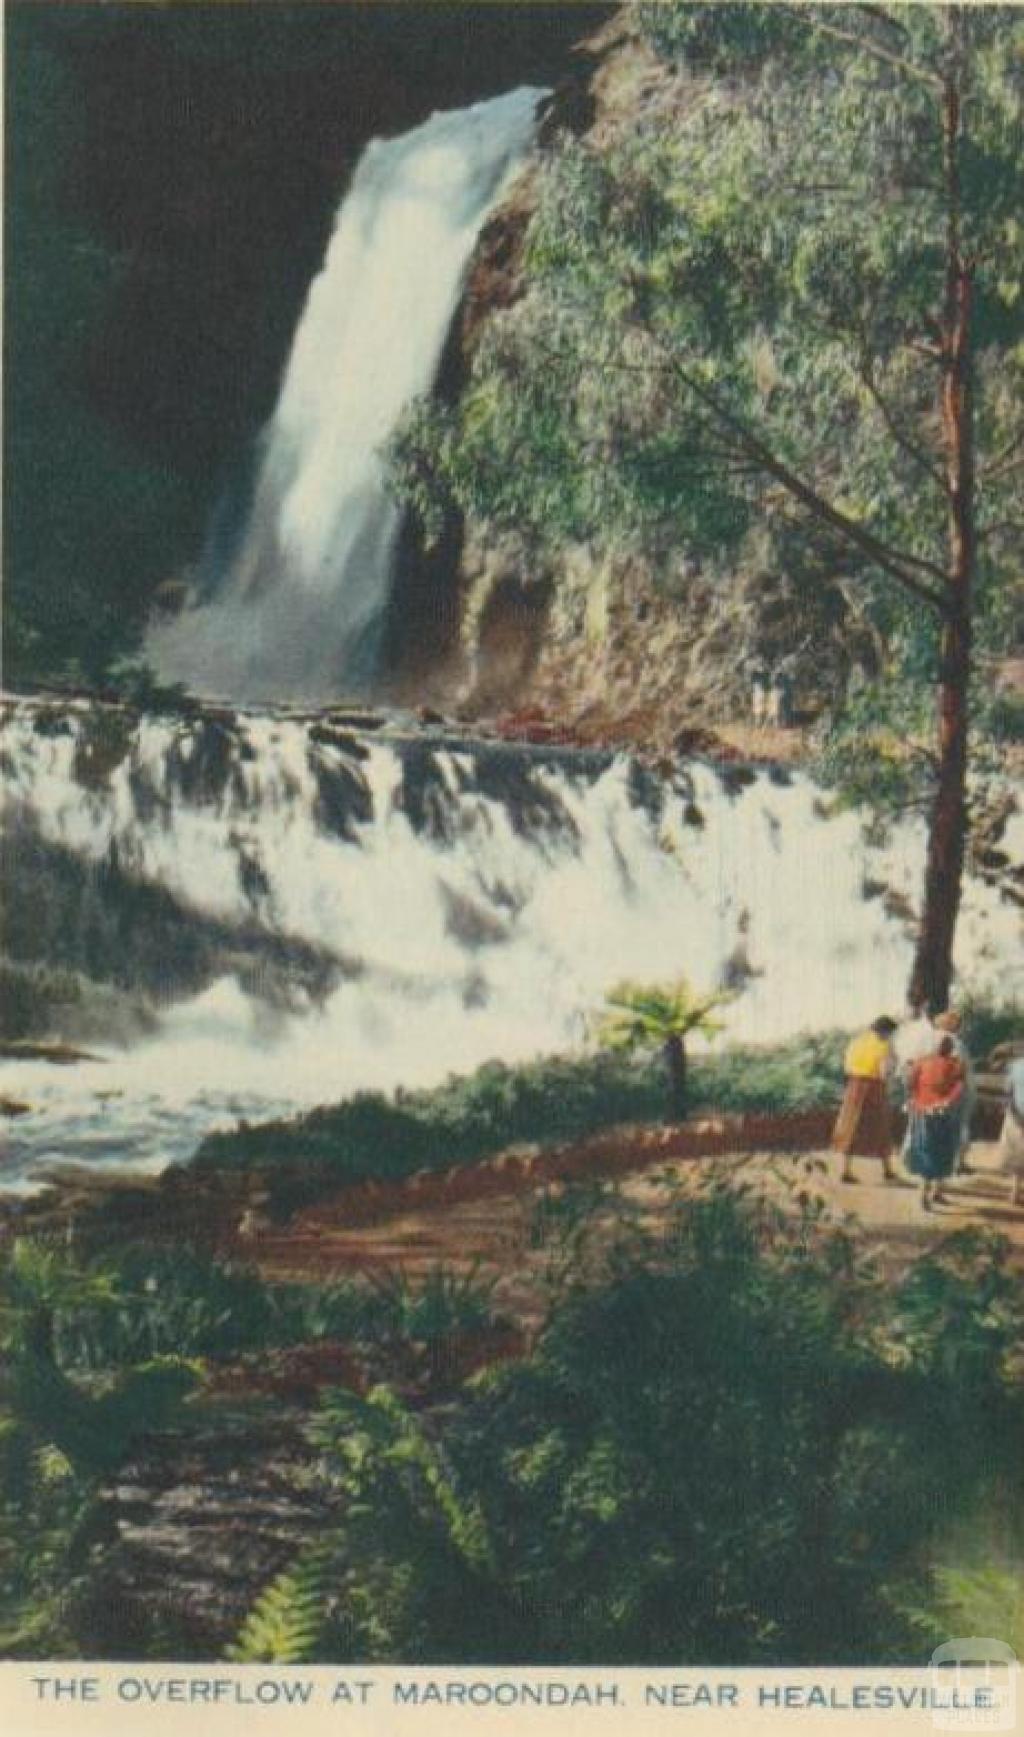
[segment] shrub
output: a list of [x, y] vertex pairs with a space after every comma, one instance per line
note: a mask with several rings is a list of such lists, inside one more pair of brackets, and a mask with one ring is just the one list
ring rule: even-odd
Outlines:
[[[611, 1247], [602, 1278], [570, 1288], [530, 1358], [483, 1373], [445, 1413], [413, 1417], [391, 1392], [329, 1397], [316, 1436], [342, 1500], [340, 1524], [259, 1600], [235, 1656], [273, 1658], [276, 1634], [292, 1658], [654, 1664], [924, 1660], [947, 1632], [941, 1594], [951, 1528], [995, 1511], [1005, 1537], [1020, 1539], [1024, 1508], [1019, 1482], [1024, 1406], [1011, 1366], [1012, 1342], [1024, 1323], [1024, 1287], [999, 1239], [975, 1234], [951, 1237], [895, 1286], [859, 1260], [850, 1239], [808, 1216], [788, 1217], [759, 1197], [717, 1184], [701, 1198], [680, 1200], [672, 1237], [659, 1246], [631, 1235]], [[907, 1608], [906, 1584], [927, 1585], [933, 1563], [937, 1593], [931, 1612]]]
[[55, 1352], [62, 1367], [92, 1373], [162, 1355], [223, 1358], [320, 1339], [372, 1341], [403, 1331], [395, 1310], [370, 1282], [354, 1281], [325, 1284], [270, 1284], [241, 1262], [213, 1259], [189, 1247], [139, 1244], [102, 1256], [102, 1266], [113, 1278], [113, 1295], [100, 1306], [85, 1304], [56, 1311], [54, 1325]]
[[962, 1003], [964, 1037], [971, 1054], [977, 1058], [986, 1058], [997, 1045], [1010, 1041], [1024, 1039], [1024, 1007], [1010, 1003], [995, 1004], [968, 997]]
[[[466, 1078], [453, 1077], [435, 1090], [396, 1093], [392, 1099], [370, 1093], [291, 1119], [207, 1136], [193, 1160], [201, 1168], [266, 1167], [271, 1187], [286, 1189], [288, 1167], [301, 1167], [303, 1184], [315, 1191], [317, 1170], [328, 1187], [370, 1178], [397, 1178], [419, 1170], [477, 1162], [516, 1142], [558, 1143], [577, 1139], [618, 1124], [661, 1122], [669, 1111], [658, 1057], [605, 1053], [572, 1057], [553, 1057], [514, 1067], [491, 1061]], [[829, 1034], [800, 1038], [770, 1049], [734, 1048], [715, 1056], [693, 1058], [687, 1100], [694, 1109], [794, 1111], [833, 1101], [841, 1086], [842, 1036]]]

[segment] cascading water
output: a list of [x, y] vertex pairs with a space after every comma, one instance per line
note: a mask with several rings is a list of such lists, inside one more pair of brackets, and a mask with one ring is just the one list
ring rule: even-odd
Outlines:
[[[695, 761], [660, 779], [620, 755], [571, 753], [384, 730], [359, 736], [340, 720], [209, 713], [193, 718], [137, 718], [97, 706], [55, 709], [23, 702], [10, 706], [4, 744], [8, 945], [101, 988], [100, 1021], [127, 997], [148, 1010], [131, 1047], [115, 1048], [86, 1023], [69, 1033], [103, 1058], [64, 1069], [25, 1059], [0, 1065], [0, 1092], [31, 1107], [9, 1127], [1, 1185], [23, 1187], [53, 1160], [158, 1166], [188, 1156], [209, 1128], [338, 1099], [359, 1088], [425, 1085], [498, 1056], [507, 1061], [578, 1046], [607, 989], [621, 977], [659, 981], [683, 972], [700, 988], [733, 978], [743, 991], [727, 1012], [729, 1038], [772, 1042], [797, 1030], [847, 1027], [903, 1002], [924, 852], [920, 824], [900, 825], [885, 844], [869, 844], [858, 815], [824, 816], [820, 792], [805, 774], [744, 773]], [[969, 881], [958, 936], [958, 964], [968, 983], [1024, 994], [1019, 910], [992, 885]], [[1024, 811], [1019, 803], [1002, 842], [1009, 857], [1024, 860]], [[88, 1019], [88, 997], [66, 1009], [68, 1019]]]
[[313, 284], [293, 344], [276, 411], [267, 430], [249, 520], [233, 562], [213, 600], [150, 632], [146, 655], [164, 680], [183, 683], [195, 692], [242, 701], [271, 698], [319, 703], [373, 686], [400, 516], [386, 485], [381, 449], [408, 403], [431, 387], [479, 230], [530, 142], [540, 90], [524, 88], [458, 112], [441, 113], [403, 137], [369, 145], [339, 211], [323, 270]]

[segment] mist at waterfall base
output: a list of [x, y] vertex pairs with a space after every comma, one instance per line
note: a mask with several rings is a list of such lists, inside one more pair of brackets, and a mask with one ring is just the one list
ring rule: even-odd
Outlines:
[[374, 688], [401, 515], [387, 487], [382, 448], [406, 406], [433, 383], [478, 233], [531, 140], [541, 90], [523, 88], [463, 110], [439, 114], [400, 139], [374, 141], [365, 152], [339, 210], [322, 272], [313, 283], [296, 333], [276, 409], [265, 434], [248, 519], [225, 574], [212, 573], [213, 596], [175, 620], [152, 627], [145, 657], [163, 681], [183, 684], [192, 692], [241, 702], [290, 699], [316, 704]]
[[[193, 936], [205, 923], [225, 938], [199, 992], [157, 996], [157, 1028], [128, 1050], [98, 1045], [102, 1059], [63, 1069], [23, 1060], [2, 1065], [3, 1093], [33, 1107], [9, 1127], [2, 1185], [26, 1187], [54, 1160], [155, 1169], [188, 1156], [207, 1130], [337, 1100], [359, 1089], [427, 1085], [496, 1057], [508, 1062], [580, 1047], [608, 988], [622, 977], [661, 981], [683, 972], [699, 989], [719, 984], [742, 947], [754, 974], [727, 1013], [726, 1040], [773, 1042], [802, 1029], [846, 1028], [902, 1003], [913, 947], [907, 922], [893, 911], [917, 904], [923, 860], [923, 828], [902, 824], [884, 845], [869, 845], [857, 814], [824, 818], [820, 792], [808, 777], [756, 773], [747, 781], [698, 761], [660, 780], [624, 757], [333, 732], [317, 722], [258, 717], [138, 720], [115, 767], [81, 782], [95, 719], [85, 707], [43, 731], [31, 704], [13, 706], [5, 732], [9, 832], [31, 839], [39, 864], [55, 852], [86, 866], [84, 899], [131, 884], [159, 888]], [[965, 982], [1021, 993], [1019, 914], [988, 885], [967, 884], [957, 955]], [[318, 986], [295, 973], [286, 997], [259, 968], [259, 947], [269, 963], [284, 939], [332, 965]], [[1017, 815], [1006, 848], [1024, 853], [1024, 817]], [[123, 982], [134, 961], [127, 955], [111, 962]], [[232, 952], [231, 937], [246, 934], [247, 957]], [[67, 933], [86, 918], [68, 908]]]

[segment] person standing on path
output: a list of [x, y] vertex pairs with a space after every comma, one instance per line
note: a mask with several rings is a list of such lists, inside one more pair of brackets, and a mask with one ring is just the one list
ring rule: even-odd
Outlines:
[[792, 720], [792, 704], [793, 682], [787, 670], [779, 666], [773, 673], [768, 692], [767, 706], [769, 723], [775, 728], [790, 728]]
[[952, 1038], [954, 1053], [964, 1072], [964, 1092], [961, 1100], [960, 1119], [960, 1139], [955, 1170], [957, 1174], [969, 1174], [970, 1168], [967, 1159], [977, 1098], [975, 1072], [967, 1045], [962, 1036], [962, 1019], [960, 1014], [952, 1009], [936, 1016], [934, 1023], [936, 1032], [947, 1034]]
[[965, 1071], [955, 1052], [953, 1035], [946, 1033], [941, 1036], [937, 1052], [926, 1056], [913, 1064], [910, 1071], [912, 1118], [908, 1165], [911, 1172], [921, 1178], [921, 1203], [924, 1211], [944, 1201], [941, 1184], [953, 1171], [960, 1148]]
[[897, 1181], [891, 1162], [892, 1140], [891, 1114], [887, 1086], [893, 1067], [892, 1037], [896, 1030], [896, 1022], [887, 1016], [879, 1016], [868, 1029], [854, 1038], [848, 1046], [844, 1058], [845, 1090], [832, 1138], [832, 1148], [844, 1158], [841, 1182], [855, 1183], [850, 1161], [853, 1156], [873, 1157], [882, 1161], [885, 1181]]
[[763, 728], [767, 720], [769, 690], [768, 685], [768, 674], [763, 665], [755, 665], [751, 673], [751, 714], [754, 727], [758, 729]]
[[941, 1036], [933, 1023], [929, 1006], [923, 999], [915, 998], [908, 1001], [907, 1012], [896, 1032], [893, 1045], [896, 1072], [903, 1091], [907, 1121], [901, 1152], [902, 1161], [908, 1165], [912, 1138], [914, 1113], [911, 1097], [910, 1077], [912, 1069], [917, 1062], [936, 1051]]
[[1024, 1206], [1024, 1056], [1018, 1056], [1010, 1062], [1007, 1075], [1008, 1098], [998, 1148], [1001, 1170], [1012, 1178], [1011, 1204], [1016, 1207]]

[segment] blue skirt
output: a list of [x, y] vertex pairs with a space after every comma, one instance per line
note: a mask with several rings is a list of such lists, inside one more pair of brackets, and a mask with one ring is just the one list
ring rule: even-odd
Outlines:
[[960, 1146], [962, 1123], [962, 1108], [957, 1104], [952, 1107], [925, 1112], [911, 1110], [908, 1167], [912, 1173], [930, 1181], [940, 1180], [949, 1176], [954, 1169]]

